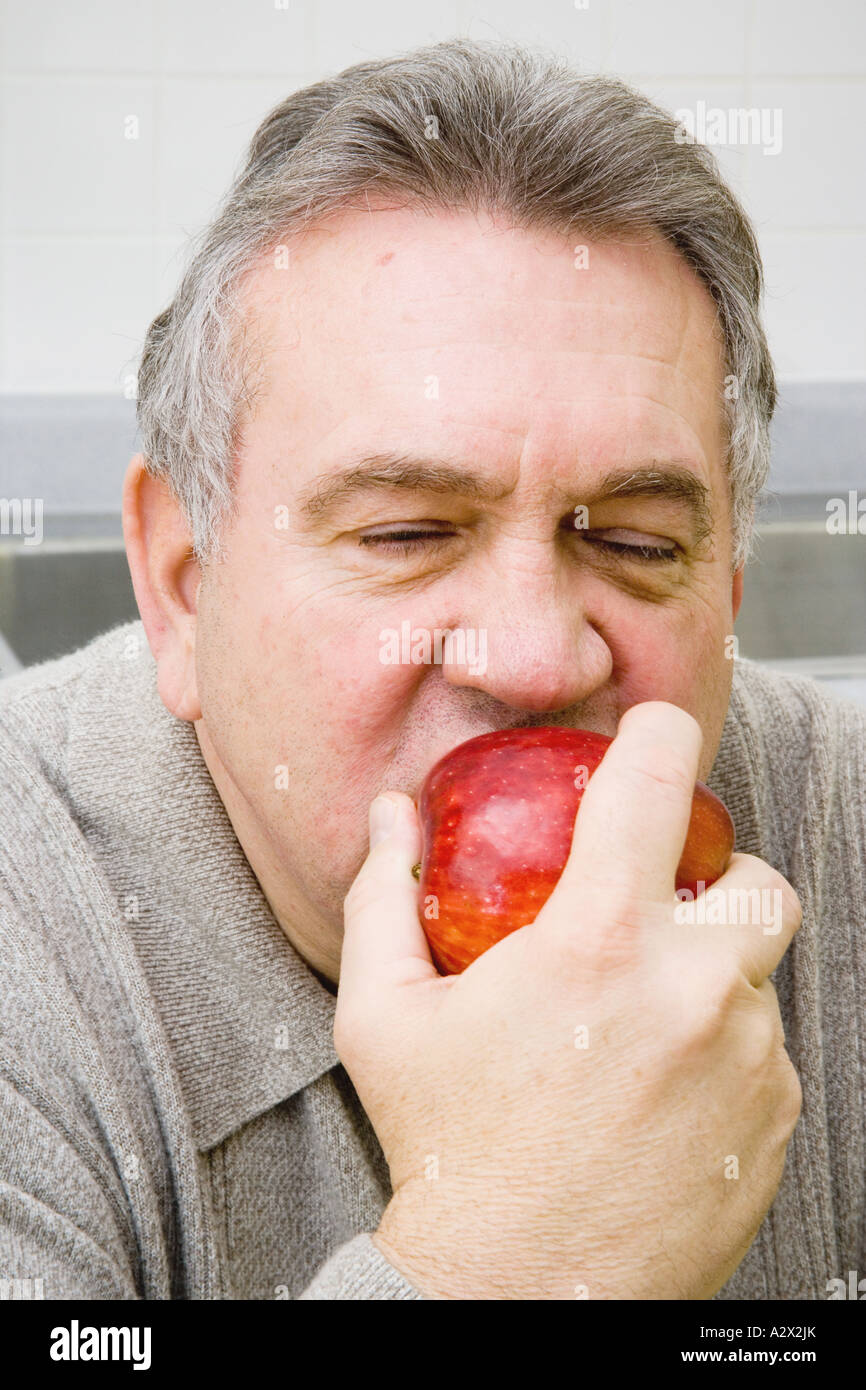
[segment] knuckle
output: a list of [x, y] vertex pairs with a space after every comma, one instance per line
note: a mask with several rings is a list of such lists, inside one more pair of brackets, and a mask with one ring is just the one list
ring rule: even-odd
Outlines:
[[785, 1033], [775, 989], [771, 981], [766, 980], [758, 989], [744, 980], [745, 1004], [749, 1006], [748, 1031], [749, 1052], [757, 1069], [763, 1070], [775, 1078], [780, 1058], [788, 1061], [785, 1049]]
[[783, 1161], [785, 1151], [801, 1115], [803, 1096], [799, 1077], [785, 1049], [777, 1046], [764, 1071], [764, 1110], [767, 1125], [766, 1140], [768, 1148], [781, 1155]]
[[590, 878], [585, 885], [586, 891], [582, 896], [586, 917], [597, 926], [602, 936], [606, 928], [633, 930], [643, 917], [645, 909], [637, 889], [628, 884], [612, 882], [593, 882]]
[[764, 1066], [774, 1058], [784, 1041], [778, 1011], [767, 1007], [756, 1009], [749, 1026], [750, 1036], [750, 1049], [759, 1066]]
[[782, 1061], [781, 1065], [782, 1075], [780, 1086], [780, 1099], [779, 1104], [780, 1120], [787, 1139], [793, 1133], [802, 1112], [803, 1098], [802, 1086], [796, 1070], [787, 1053], [782, 1048]]
[[694, 789], [694, 780], [691, 771], [679, 750], [673, 746], [661, 746], [653, 752], [652, 759], [629, 768], [626, 775], [632, 780], [637, 796], [648, 796], [650, 805], [661, 798], [667, 804], [678, 804], [687, 798], [690, 802]]
[[[553, 938], [561, 947], [566, 962], [581, 969], [601, 974], [634, 960], [641, 938], [641, 929], [646, 916], [646, 909], [637, 892], [626, 885], [582, 883], [578, 910], [557, 911], [553, 920]], [[538, 918], [546, 922], [545, 908]]]
[[801, 900], [792, 885], [779, 873], [777, 885], [782, 892], [783, 912], [784, 920], [790, 923], [795, 931], [801, 926], [803, 918], [803, 912]]
[[712, 1026], [713, 1030], [717, 1031], [727, 1026], [735, 1009], [743, 1003], [745, 991], [748, 987], [739, 969], [727, 961], [724, 966], [715, 965], [705, 982], [705, 1014]]
[[758, 856], [737, 853], [732, 860], [731, 867], [736, 869], [739, 877], [748, 882], [749, 886], [759, 890], [778, 891], [781, 895], [784, 921], [796, 930], [802, 922], [802, 905], [799, 897], [794, 888], [784, 875]]
[[690, 974], [689, 988], [682, 1011], [686, 1044], [695, 1047], [707, 1047], [735, 1029], [739, 1053], [747, 1070], [754, 1072], [765, 1071], [773, 1058], [784, 1046], [784, 1034], [775, 998], [769, 1000], [746, 979], [735, 962], [711, 956]]
[[720, 981], [718, 975], [703, 983], [700, 978], [693, 975], [689, 981], [690, 987], [686, 994], [681, 996], [680, 1023], [678, 1030], [678, 1050], [685, 1055], [692, 1055], [703, 1051], [714, 1044], [727, 1027], [730, 1015], [730, 995], [728, 990]]

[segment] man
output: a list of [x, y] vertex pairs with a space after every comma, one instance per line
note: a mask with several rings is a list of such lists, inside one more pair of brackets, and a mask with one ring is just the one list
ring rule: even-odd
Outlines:
[[[144, 452], [129, 463], [122, 509], [140, 620], [1, 686], [4, 764], [2, 1273], [37, 1278], [50, 1298], [822, 1298], [831, 1279], [865, 1266], [862, 1068], [864, 714], [815, 686], [730, 659], [755, 500], [764, 482], [775, 385], [759, 318], [760, 264], [749, 224], [704, 151], [678, 140], [673, 121], [626, 87], [522, 51], [457, 41], [355, 69], [290, 97], [258, 129], [244, 170], [145, 345], [138, 386]], [[464, 740], [488, 730], [538, 723], [618, 734], [586, 792], [567, 870], [540, 916], [454, 978], [436, 975], [416, 913], [417, 792], [433, 761]], [[718, 889], [768, 891], [782, 905], [772, 923], [681, 922], [673, 889], [696, 777], [708, 778], [735, 818], [738, 848]], [[384, 635], [408, 620], [413, 630], [462, 629], [486, 636], [485, 662], [392, 665], [382, 659]]]

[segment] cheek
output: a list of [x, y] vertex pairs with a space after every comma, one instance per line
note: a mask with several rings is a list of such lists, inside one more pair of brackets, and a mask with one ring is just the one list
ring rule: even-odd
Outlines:
[[649, 699], [669, 700], [696, 714], [705, 707], [706, 690], [718, 688], [720, 673], [730, 664], [725, 657], [725, 616], [704, 603], [652, 609], [642, 604], [639, 609], [623, 608], [604, 635], [612, 654], [621, 685], [628, 692], [629, 704]]
[[[315, 820], [321, 843], [333, 844], [344, 834], [347, 820], [358, 819], [358, 807], [365, 826], [367, 805], [380, 786], [394, 752], [419, 673], [419, 667], [383, 663], [381, 632], [395, 620], [345, 590], [305, 598], [299, 606], [295, 591], [265, 612], [245, 608], [233, 652], [224, 635], [220, 639], [230, 655], [223, 668], [221, 708], [210, 710], [219, 717], [219, 733], [232, 774], [250, 801], [269, 805], [266, 814], [272, 826], [288, 824], [316, 803]], [[261, 794], [273, 787], [274, 769], [280, 765], [290, 768], [289, 782], [280, 799]]]
[[380, 751], [399, 723], [418, 676], [418, 667], [391, 663], [383, 633], [390, 625], [389, 618], [360, 611], [347, 597], [345, 604], [306, 610], [299, 628], [267, 621], [263, 626], [262, 639], [265, 660], [275, 684], [282, 681], [290, 707], [296, 714], [295, 732], [302, 740], [339, 747], [347, 757], [353, 749], [361, 755], [366, 748]]
[[368, 619], [348, 621], [349, 597], [344, 604], [312, 603], [293, 613], [272, 607], [268, 613], [242, 609], [240, 621], [220, 625], [214, 612], [203, 628], [200, 695], [207, 731], [222, 765], [254, 817], [258, 834], [267, 840], [284, 873], [335, 914], [367, 851], [367, 812], [370, 801], [384, 782], [418, 670], [383, 665], [378, 658], [381, 621]]
[[731, 615], [702, 604], [685, 609], [622, 619], [609, 641], [614, 650], [617, 685], [616, 698], [618, 716], [634, 704], [656, 699], [671, 702], [693, 715], [703, 729], [704, 739], [698, 772], [699, 779], [706, 781], [716, 755], [730, 697], [733, 666], [726, 640], [732, 628]]

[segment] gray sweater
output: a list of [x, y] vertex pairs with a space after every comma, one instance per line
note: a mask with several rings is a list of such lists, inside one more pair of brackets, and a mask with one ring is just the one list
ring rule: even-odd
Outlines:
[[[0, 683], [0, 1279], [40, 1279], [45, 1299], [397, 1299], [421, 1297], [370, 1241], [391, 1192], [379, 1143], [332, 1046], [334, 1002], [279, 929], [240, 846], [204, 763], [193, 727], [168, 715], [157, 694], [154, 663], [139, 622], [117, 628], [70, 655]], [[752, 1247], [718, 1298], [826, 1298], [828, 1280], [866, 1269], [866, 711], [835, 699], [809, 680], [781, 677], [741, 660], [711, 784], [732, 811], [739, 849], [763, 856], [792, 882], [804, 906], [803, 926], [775, 976], [789, 1050], [802, 1082], [804, 1102], [777, 1197]]]

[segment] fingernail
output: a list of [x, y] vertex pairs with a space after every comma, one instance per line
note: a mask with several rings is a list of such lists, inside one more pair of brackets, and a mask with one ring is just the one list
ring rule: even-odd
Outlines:
[[377, 796], [371, 804], [369, 820], [370, 830], [370, 847], [372, 848], [388, 836], [395, 822], [397, 806], [391, 799], [384, 796]]

